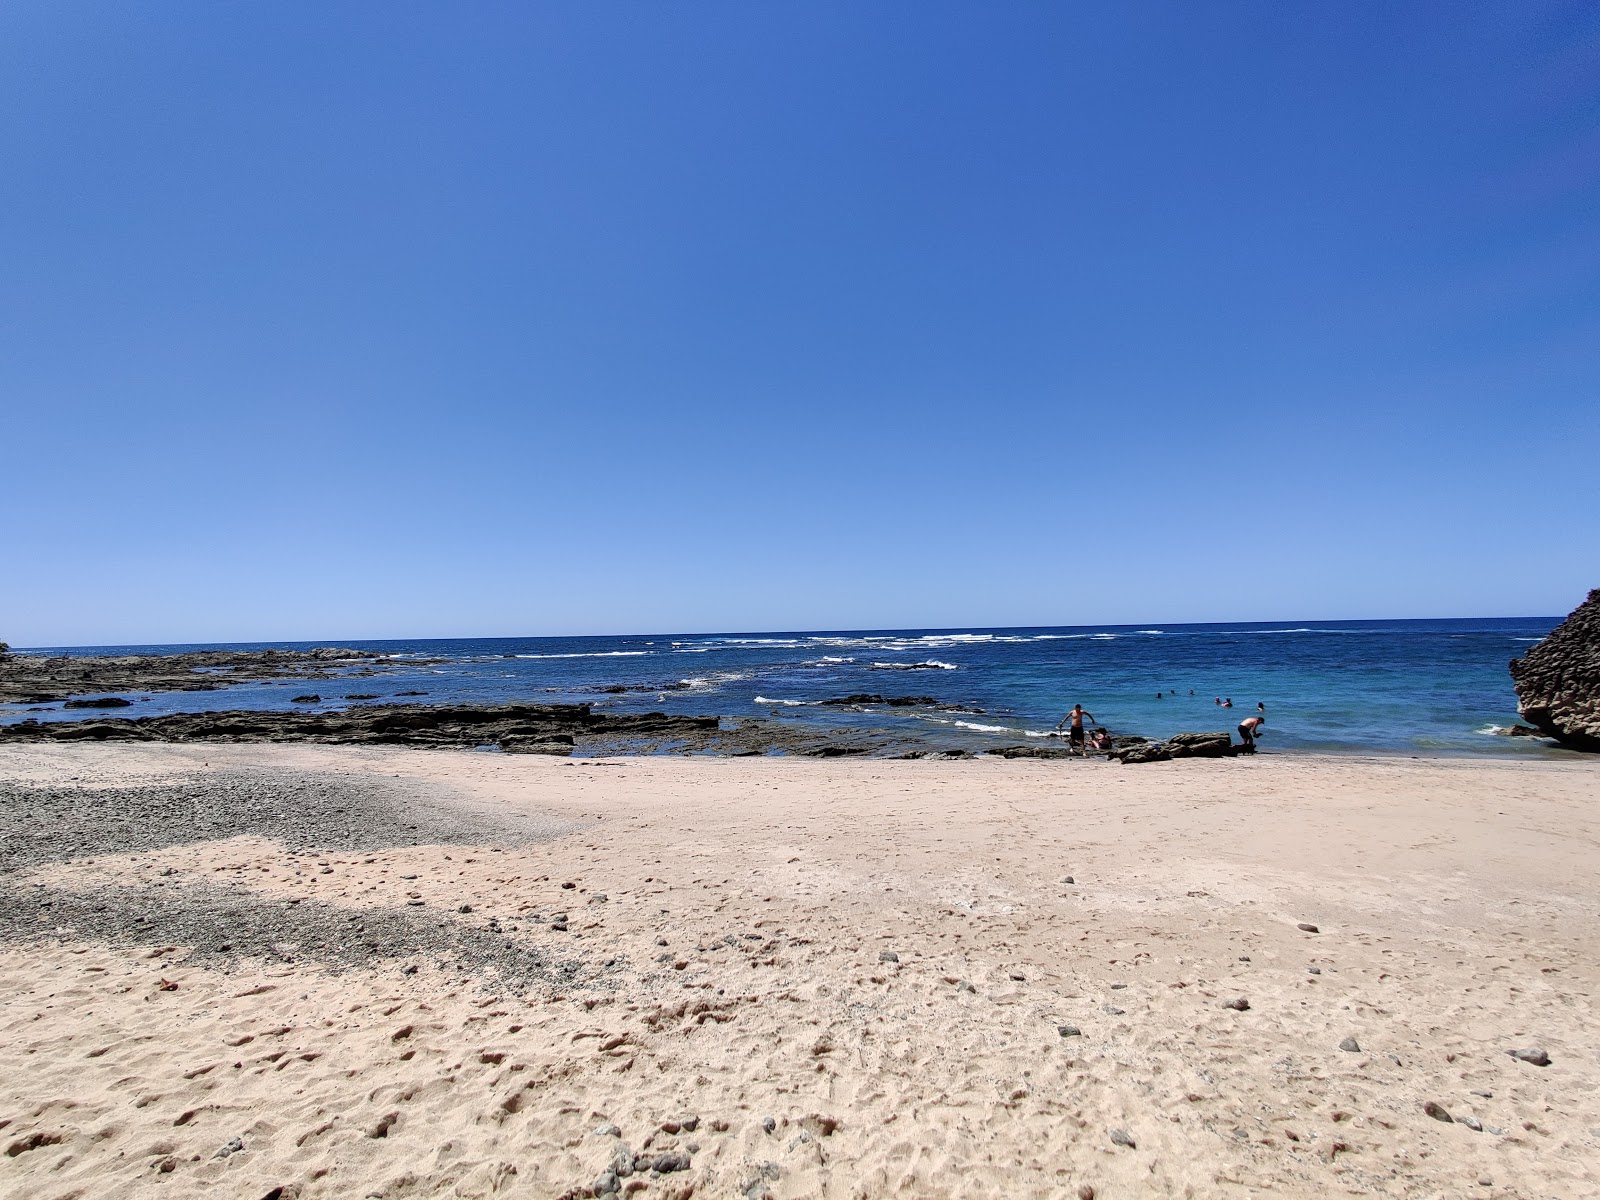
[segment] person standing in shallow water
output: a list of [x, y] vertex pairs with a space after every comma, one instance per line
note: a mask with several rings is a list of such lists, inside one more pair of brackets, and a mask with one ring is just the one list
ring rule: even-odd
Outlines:
[[1070, 721], [1069, 736], [1069, 747], [1077, 749], [1081, 754], [1084, 750], [1085, 740], [1084, 719], [1097, 720], [1079, 704], [1075, 704], [1072, 710], [1058, 722], [1057, 732]]

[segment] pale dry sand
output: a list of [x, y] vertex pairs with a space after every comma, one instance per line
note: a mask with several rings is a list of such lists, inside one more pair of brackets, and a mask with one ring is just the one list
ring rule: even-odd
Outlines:
[[[41, 868], [27, 879], [61, 887], [222, 879], [261, 894], [361, 907], [421, 901], [472, 923], [500, 922], [586, 968], [580, 984], [517, 996], [433, 963], [333, 975], [307, 962], [203, 970], [171, 953], [74, 941], [0, 952], [0, 1194], [18, 1200], [106, 1197], [586, 1196], [618, 1155], [688, 1155], [688, 1170], [622, 1175], [622, 1193], [650, 1197], [1021, 1197], [1262, 1196], [1579, 1197], [1600, 1195], [1600, 1019], [1595, 1012], [1600, 764], [1290, 758], [1122, 766], [1075, 763], [633, 759], [595, 765], [465, 752], [106, 746], [9, 750], [0, 760], [5, 778], [120, 782], [248, 763], [431, 779], [457, 803], [538, 813], [577, 827], [563, 838], [513, 847], [436, 846], [321, 855], [329, 870], [248, 837]], [[1484, 1132], [1426, 1115], [1427, 1102], [1483, 1124]], [[1507, 1057], [1524, 1045], [1549, 1051], [1543, 1069]], [[528, 917], [568, 913], [566, 933]]]

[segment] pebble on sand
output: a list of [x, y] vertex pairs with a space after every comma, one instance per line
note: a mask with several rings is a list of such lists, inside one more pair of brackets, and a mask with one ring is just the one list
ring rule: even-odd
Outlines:
[[1069, 1024], [1058, 1025], [1058, 1033], [1062, 1038], [1081, 1036], [1081, 1031], [1077, 1026]]
[[1352, 1036], [1343, 1039], [1339, 1044], [1339, 1048], [1343, 1051], [1353, 1053], [1357, 1053], [1361, 1052], [1361, 1048], [1356, 1038]]
[[1135, 1140], [1127, 1131], [1121, 1128], [1114, 1128], [1109, 1131], [1110, 1140], [1115, 1144], [1131, 1149], [1137, 1149]]
[[1316, 934], [1320, 932], [1319, 927], [1314, 924], [1306, 922], [1302, 922], [1297, 924], [1297, 929], [1304, 932]]
[[1426, 1115], [1445, 1123], [1454, 1123], [1454, 1119], [1444, 1107], [1433, 1101], [1424, 1102], [1423, 1110]]
[[1222, 1003], [1221, 1008], [1243, 1012], [1249, 1010], [1251, 1006], [1247, 998], [1241, 996], [1226, 1001]]
[[1508, 1050], [1507, 1054], [1515, 1059], [1537, 1066], [1542, 1067], [1550, 1065], [1551, 1060], [1546, 1051], [1541, 1048], [1525, 1048]]

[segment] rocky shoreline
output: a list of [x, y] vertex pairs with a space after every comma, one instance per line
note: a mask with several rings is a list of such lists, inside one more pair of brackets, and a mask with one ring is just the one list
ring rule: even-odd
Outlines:
[[[0, 704], [53, 705], [94, 714], [75, 720], [27, 718], [0, 726], [0, 744], [24, 742], [136, 741], [141, 742], [280, 742], [478, 749], [524, 754], [701, 753], [728, 756], [783, 754], [818, 757], [973, 758], [979, 754], [1046, 759], [1082, 758], [1061, 742], [976, 747], [968, 737], [958, 746], [904, 729], [832, 726], [777, 719], [646, 713], [596, 712], [593, 704], [369, 704], [379, 696], [361, 691], [341, 696], [351, 707], [327, 710], [317, 690], [290, 697], [300, 711], [226, 710], [129, 718], [109, 715], [133, 703], [115, 692], [212, 691], [247, 682], [345, 679], [378, 674], [389, 656], [349, 648], [325, 647], [311, 650], [203, 651], [165, 655], [67, 656], [0, 655]], [[1224, 758], [1244, 752], [1225, 732], [1181, 734], [1161, 742], [1130, 734], [1113, 735], [1110, 747], [1094, 754], [1130, 764], [1189, 757]], [[857, 713], [923, 708], [948, 713], [984, 715], [983, 708], [941, 701], [932, 696], [854, 693], [813, 702], [819, 709]], [[687, 689], [680, 684], [604, 685], [593, 688], [598, 695]], [[426, 665], [424, 660], [406, 659], [407, 666]]]
[[[322, 647], [309, 650], [214, 650], [169, 654], [111, 656], [87, 655], [49, 656], [0, 652], [0, 704], [51, 704], [65, 702], [68, 707], [120, 707], [128, 703], [115, 695], [90, 698], [95, 693], [219, 690], [239, 683], [281, 679], [312, 680], [372, 675], [388, 656], [373, 652], [337, 647]], [[423, 660], [408, 659], [407, 664], [422, 665]]]
[[[778, 753], [817, 757], [975, 758], [969, 747], [948, 747], [888, 729], [831, 729], [772, 720], [748, 719], [726, 724], [717, 715], [683, 716], [664, 713], [596, 713], [591, 705], [407, 705], [359, 705], [339, 711], [229, 711], [130, 718], [97, 717], [74, 721], [39, 721], [36, 717], [0, 727], [0, 744], [51, 742], [302, 742], [323, 744], [473, 749], [488, 748], [507, 753], [551, 755], [641, 753], [701, 753], [736, 757]], [[1180, 734], [1161, 742], [1134, 735], [1115, 735], [1105, 757], [1129, 764], [1195, 757], [1222, 758], [1249, 752], [1223, 731]], [[988, 746], [980, 753], [1046, 759], [1082, 757], [1063, 744]]]

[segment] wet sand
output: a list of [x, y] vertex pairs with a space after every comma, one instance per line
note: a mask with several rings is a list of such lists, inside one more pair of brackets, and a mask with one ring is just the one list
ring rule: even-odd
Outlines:
[[[110, 745], [0, 747], [7, 854], [0, 866], [0, 1194], [35, 1197], [656, 1196], [1212, 1196], [1580, 1196], [1600, 1191], [1597, 836], [1600, 764], [1294, 757], [1147, 764], [656, 758], [585, 761], [461, 752], [322, 747]], [[1542, 1068], [1505, 1053], [1536, 1046], [1551, 1058]]]

